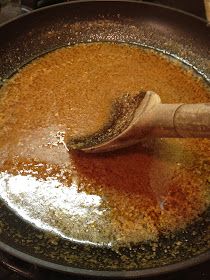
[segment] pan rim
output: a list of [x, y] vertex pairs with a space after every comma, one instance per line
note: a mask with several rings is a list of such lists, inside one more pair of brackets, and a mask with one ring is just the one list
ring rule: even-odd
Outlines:
[[48, 6], [36, 9], [36, 10], [29, 11], [28, 13], [23, 14], [4, 22], [0, 24], [0, 28], [1, 28], [8, 24], [15, 22], [15, 21], [26, 17], [32, 14], [35, 14], [45, 10], [48, 9], [54, 8], [59, 6], [63, 6], [92, 2], [98, 2], [96, 3], [103, 2], [116, 2], [133, 3], [140, 4], [138, 5], [154, 6], [173, 11], [177, 12], [196, 19], [208, 25], [208, 21], [207, 20], [203, 18], [193, 14], [189, 12], [187, 12], [177, 8], [170, 7], [166, 5], [155, 3], [150, 2], [146, 1], [132, 0], [80, 0], [74, 1], [76, 0], [71, 0], [70, 2], [66, 2], [55, 4]]
[[139, 270], [121, 270], [117, 271], [115, 270], [111, 271], [105, 270], [91, 270], [63, 265], [43, 260], [28, 254], [20, 251], [0, 241], [0, 249], [7, 253], [24, 261], [31, 264], [36, 265], [41, 268], [41, 267], [50, 270], [65, 273], [77, 275], [112, 278], [112, 277], [128, 279], [129, 278], [133, 278], [141, 276], [142, 277], [149, 277], [161, 275], [171, 272], [177, 272], [180, 270], [189, 268], [200, 264], [210, 259], [210, 251], [207, 251], [199, 255], [186, 260], [177, 262], [169, 265], [165, 265], [158, 267]]
[[[47, 269], [54, 270], [60, 272], [69, 273], [81, 275], [112, 278], [111, 277], [125, 278], [146, 277], [155, 276], [188, 268], [192, 266], [197, 265], [210, 259], [210, 250], [186, 260], [177, 262], [172, 264], [160, 266], [161, 267], [150, 268], [139, 270], [123, 270], [119, 271], [97, 270], [91, 270], [79, 268], [72, 267], [67, 265], [63, 265], [41, 259], [42, 258], [35, 257], [30, 254], [25, 253], [14, 248], [1, 241], [0, 242], [0, 249], [8, 253], [29, 263], [34, 264]], [[78, 4], [84, 3], [105, 2], [114, 2], [135, 3], [141, 5], [154, 6], [169, 10], [182, 14], [200, 21], [207, 25], [207, 21], [200, 17], [184, 11], [164, 5], [149, 2], [145, 2], [134, 0], [103, 0], [105, 1], [97, 0], [80, 0], [71, 2], [61, 3], [45, 7], [35, 10], [26, 14], [21, 15], [15, 18], [0, 24], [0, 28], [4, 27], [5, 25], [9, 24], [33, 14], [43, 11], [47, 9], [55, 8], [59, 6]]]

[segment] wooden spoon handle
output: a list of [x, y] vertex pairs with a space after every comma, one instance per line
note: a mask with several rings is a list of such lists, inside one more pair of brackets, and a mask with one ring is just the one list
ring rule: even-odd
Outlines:
[[159, 103], [156, 107], [154, 111], [154, 118], [153, 127], [151, 132], [152, 136], [157, 137], [183, 137], [204, 138], [202, 137], [210, 138], [210, 103], [202, 104], [204, 103], [196, 104], [163, 104]]
[[179, 107], [175, 114], [174, 118], [174, 122], [175, 128], [180, 136], [185, 137], [210, 137], [210, 103], [205, 103], [207, 104], [188, 104], [190, 105], [184, 104]]
[[204, 4], [206, 15], [207, 20], [210, 25], [210, 0], [204, 0]]

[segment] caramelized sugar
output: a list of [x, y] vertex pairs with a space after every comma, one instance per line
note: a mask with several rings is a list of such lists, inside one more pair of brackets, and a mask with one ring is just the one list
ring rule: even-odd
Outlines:
[[163, 102], [184, 102], [188, 103], [209, 102], [209, 90], [202, 80], [177, 62], [153, 51], [121, 44], [95, 43], [78, 45], [54, 51], [32, 62], [11, 78], [1, 89], [0, 108], [0, 181], [1, 197], [20, 215], [37, 226], [74, 240], [98, 244], [117, 245], [156, 238], [160, 233], [164, 233], [184, 227], [203, 212], [209, 206], [210, 200], [209, 192], [210, 150], [209, 139], [160, 139], [112, 153], [94, 155], [80, 152], [68, 152], [63, 136], [74, 137], [94, 133], [105, 123], [112, 101], [126, 93], [135, 94], [142, 90], [153, 90], [159, 94]]

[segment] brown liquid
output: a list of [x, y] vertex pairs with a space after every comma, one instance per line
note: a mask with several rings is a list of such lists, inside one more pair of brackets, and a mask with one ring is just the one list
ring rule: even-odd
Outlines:
[[140, 145], [112, 153], [100, 155], [85, 154], [80, 152], [68, 152], [63, 141], [62, 135], [72, 137], [95, 133], [106, 121], [112, 101], [126, 93], [135, 94], [142, 90], [152, 90], [159, 94], [163, 102], [182, 103], [210, 102], [209, 91], [201, 79], [185, 69], [181, 64], [152, 51], [126, 45], [96, 43], [87, 45], [83, 44], [68, 48], [59, 49], [44, 56], [28, 65], [6, 83], [1, 89], [0, 108], [0, 181], [2, 197], [21, 215], [38, 226], [51, 230], [70, 238], [101, 244], [120, 244], [132, 241], [136, 242], [156, 238], [159, 233], [177, 229], [185, 226], [200, 215], [210, 204], [208, 184], [209, 177], [210, 150], [209, 139], [160, 139], [148, 144], [146, 148]]

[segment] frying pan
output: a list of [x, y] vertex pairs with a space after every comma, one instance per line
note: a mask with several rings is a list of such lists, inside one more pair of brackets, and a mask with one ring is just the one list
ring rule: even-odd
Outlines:
[[[0, 56], [1, 60], [0, 75], [2, 81], [13, 74], [24, 65], [40, 55], [62, 46], [70, 45], [82, 42], [106, 41], [117, 42], [125, 42], [150, 47], [179, 58], [190, 67], [195, 69], [209, 84], [210, 79], [209, 52], [210, 33], [205, 21], [199, 18], [186, 13], [159, 5], [134, 1], [76, 1], [76, 2], [60, 4], [38, 10], [9, 22], [0, 27]], [[0, 248], [21, 259], [46, 268], [64, 272], [95, 276], [110, 277], [124, 277], [151, 276], [188, 267], [209, 259], [210, 255], [210, 227], [209, 223], [210, 209], [206, 210], [197, 220], [186, 228], [168, 236], [160, 236], [155, 252], [153, 242], [141, 243], [128, 249], [123, 248], [118, 252], [114, 252], [108, 247], [98, 247], [88, 244], [75, 243], [59, 236], [55, 236], [50, 232], [39, 229], [16, 214], [1, 199], [0, 204]]]

